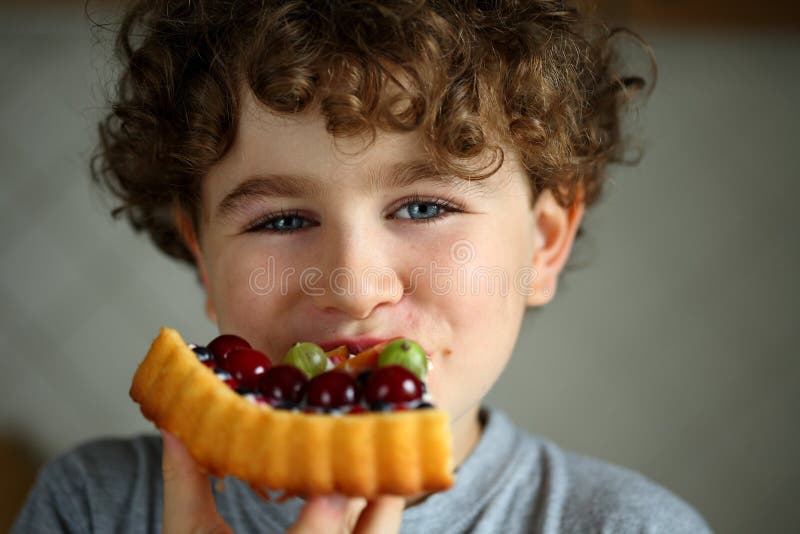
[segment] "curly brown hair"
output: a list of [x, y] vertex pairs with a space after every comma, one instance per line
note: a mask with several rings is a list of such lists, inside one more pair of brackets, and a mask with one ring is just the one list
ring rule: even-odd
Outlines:
[[[236, 130], [243, 83], [270, 109], [279, 113], [299, 113], [315, 104], [322, 111], [329, 132], [339, 137], [386, 131], [420, 131], [436, 166], [470, 180], [489, 175], [503, 160], [502, 144], [515, 150], [528, 174], [534, 198], [548, 188], [564, 208], [579, 200], [591, 205], [600, 197], [606, 164], [624, 159], [620, 122], [621, 106], [644, 85], [643, 77], [620, 75], [613, 31], [560, 0], [331, 0], [323, 2], [294, 0], [134, 0], [126, 10], [116, 39], [116, 51], [123, 68], [111, 110], [99, 125], [99, 145], [92, 162], [92, 178], [122, 202], [111, 214], [127, 217], [136, 231], [146, 231], [159, 249], [173, 257], [194, 264], [171, 215], [176, 206], [185, 209], [197, 228], [201, 179], [231, 146]], [[493, 168], [470, 173], [466, 162], [493, 150]]]

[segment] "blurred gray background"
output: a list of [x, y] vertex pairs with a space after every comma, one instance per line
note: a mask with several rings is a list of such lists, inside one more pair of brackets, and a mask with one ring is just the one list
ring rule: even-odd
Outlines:
[[[638, 168], [615, 168], [604, 200], [587, 216], [585, 237], [554, 302], [526, 321], [512, 363], [487, 399], [532, 432], [553, 439], [563, 447], [641, 471], [695, 505], [717, 532], [800, 532], [800, 426], [800, 336], [798, 332], [800, 157], [799, 135], [800, 33], [787, 30], [668, 25], [638, 28], [653, 46], [659, 67], [659, 85], [636, 119], [646, 153]], [[0, 467], [3, 471], [0, 529], [17, 504], [23, 494], [37, 463], [90, 438], [152, 431], [127, 395], [132, 373], [161, 324], [175, 326], [190, 340], [208, 340], [216, 333], [203, 314], [201, 290], [192, 273], [160, 256], [145, 238], [135, 236], [126, 224], [111, 222], [108, 204], [90, 189], [87, 168], [109, 70], [109, 50], [96, 43], [79, 1], [57, 8], [0, 6], [0, 226], [3, 235], [0, 256]]]

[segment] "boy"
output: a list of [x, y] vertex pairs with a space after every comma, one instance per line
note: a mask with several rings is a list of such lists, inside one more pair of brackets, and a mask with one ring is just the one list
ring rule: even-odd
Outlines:
[[[641, 81], [615, 76], [609, 33], [588, 24], [576, 11], [555, 1], [435, 2], [146, 1], [131, 5], [120, 29], [119, 50], [125, 67], [112, 113], [103, 123], [95, 175], [122, 203], [114, 214], [125, 215], [137, 230], [146, 230], [160, 250], [195, 265], [207, 295], [206, 312], [221, 332], [239, 334], [268, 355], [284, 354], [293, 341], [360, 340], [404, 335], [421, 342], [433, 360], [428, 383], [436, 404], [450, 413], [458, 478], [452, 490], [407, 500], [388, 495], [369, 502], [332, 496], [264, 503], [241, 482], [229, 479], [223, 492], [211, 485], [174, 437], [95, 442], [62, 457], [46, 467], [17, 523], [16, 530], [216, 532], [238, 531], [354, 532], [706, 532], [703, 520], [681, 500], [636, 474], [563, 452], [548, 442], [526, 436], [501, 414], [479, 405], [509, 359], [526, 308], [542, 306], [552, 299], [586, 208], [599, 198], [606, 163], [620, 159], [619, 110], [626, 88]], [[264, 291], [263, 274], [281, 283]], [[489, 286], [487, 269], [498, 285]]]

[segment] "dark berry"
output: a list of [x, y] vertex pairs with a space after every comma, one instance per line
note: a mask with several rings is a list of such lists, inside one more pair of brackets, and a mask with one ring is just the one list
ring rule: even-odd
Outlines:
[[259, 393], [250, 391], [242, 395], [244, 398], [253, 403], [259, 405], [264, 405], [268, 404], [265, 398]]
[[238, 336], [230, 334], [224, 334], [217, 337], [209, 343], [207, 347], [217, 360], [218, 364], [222, 365], [227, 354], [229, 352], [236, 348], [251, 348], [251, 345], [245, 340]]
[[245, 386], [254, 390], [258, 387], [259, 378], [270, 369], [271, 363], [267, 357], [262, 353], [254, 349], [244, 348], [239, 348], [231, 350], [227, 353], [223, 367], [236, 379]]
[[262, 397], [267, 404], [276, 409], [283, 410], [292, 410], [298, 408], [297, 404], [289, 401], [273, 399]]
[[215, 367], [213, 370], [215, 374], [219, 379], [224, 381], [225, 380], [232, 378], [230, 374], [225, 370], [219, 367]]
[[372, 370], [361, 371], [357, 376], [357, 380], [359, 384], [362, 388], [366, 387], [366, 385], [369, 379], [372, 374]]
[[403, 366], [391, 365], [375, 370], [371, 376], [364, 392], [365, 400], [370, 404], [385, 402], [397, 404], [414, 401], [422, 397], [422, 384], [414, 374]]
[[214, 368], [215, 376], [234, 390], [242, 385], [236, 380], [232, 377], [230, 373], [220, 368]]
[[359, 392], [356, 381], [345, 371], [333, 370], [321, 374], [312, 379], [308, 384], [306, 391], [306, 401], [309, 406], [321, 408], [336, 408], [354, 404], [359, 401]]
[[308, 380], [305, 373], [296, 367], [289, 365], [279, 365], [270, 369], [259, 378], [258, 389], [265, 397], [271, 401], [282, 401], [293, 403], [299, 403], [302, 398], [304, 387]]
[[206, 347], [199, 346], [193, 345], [189, 345], [197, 357], [199, 361], [205, 363], [209, 361], [213, 361], [214, 357], [210, 350]]
[[370, 411], [379, 412], [390, 412], [394, 410], [394, 404], [387, 402], [377, 402], [373, 403], [370, 403], [369, 408], [370, 406]]

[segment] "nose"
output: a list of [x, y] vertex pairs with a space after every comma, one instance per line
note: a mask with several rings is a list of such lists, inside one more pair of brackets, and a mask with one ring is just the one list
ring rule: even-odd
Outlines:
[[316, 307], [326, 312], [338, 312], [356, 319], [367, 319], [377, 307], [383, 304], [395, 304], [402, 298], [404, 289], [402, 281], [393, 265], [393, 245], [372, 228], [350, 228], [331, 229], [322, 241], [318, 266], [322, 274], [311, 297]]

